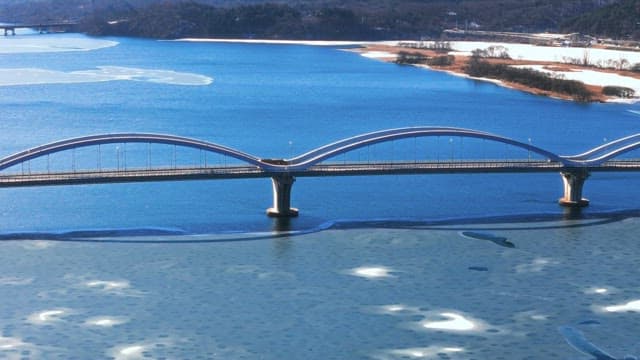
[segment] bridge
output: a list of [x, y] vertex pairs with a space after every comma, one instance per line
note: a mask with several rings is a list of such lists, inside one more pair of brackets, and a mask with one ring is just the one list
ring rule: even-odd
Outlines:
[[[640, 148], [640, 133], [609, 142], [577, 155], [562, 156], [533, 145], [531, 141], [523, 142], [482, 131], [449, 127], [411, 127], [372, 132], [340, 140], [289, 159], [270, 159], [262, 158], [225, 146], [200, 140], [172, 135], [137, 133], [107, 134], [78, 137], [55, 142], [28, 149], [0, 159], [0, 187], [13, 187], [166, 181], [260, 178], [271, 178], [273, 187], [273, 206], [266, 211], [272, 217], [295, 217], [299, 211], [291, 206], [291, 191], [297, 177], [307, 177], [373, 175], [501, 173], [561, 173], [564, 185], [564, 194], [558, 203], [571, 207], [588, 206], [588, 200], [582, 197], [584, 183], [592, 172], [640, 171], [640, 159], [626, 157], [632, 151]], [[454, 150], [468, 146], [471, 155], [464, 159], [460, 153], [457, 157]], [[497, 159], [491, 146], [507, 149], [502, 159]], [[371, 149], [377, 146], [392, 146], [381, 153]], [[512, 156], [514, 149], [521, 152], [521, 157]], [[417, 142], [427, 139], [433, 142], [424, 145]], [[485, 157], [478, 156], [478, 152], [488, 152]], [[390, 154], [396, 154], [393, 160], [386, 159]], [[347, 155], [358, 156], [348, 159]]]
[[12, 35], [15, 36], [16, 29], [33, 29], [37, 31], [41, 34], [56, 31], [68, 31], [78, 25], [78, 22], [65, 21], [61, 22], [48, 22], [38, 23], [10, 24], [0, 24], [0, 30], [4, 32], [4, 36]]

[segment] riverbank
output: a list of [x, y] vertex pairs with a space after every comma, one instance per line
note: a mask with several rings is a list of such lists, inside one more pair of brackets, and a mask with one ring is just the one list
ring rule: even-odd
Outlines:
[[[492, 82], [502, 86], [534, 94], [567, 100], [575, 100], [572, 96], [558, 92], [543, 90], [517, 83], [495, 79], [470, 77], [465, 71], [466, 65], [474, 49], [486, 49], [492, 46], [506, 49], [509, 59], [484, 59], [493, 64], [504, 64], [517, 67], [524, 67], [547, 73], [554, 77], [569, 80], [575, 80], [583, 83], [592, 94], [590, 101], [613, 103], [633, 103], [640, 102], [640, 73], [627, 70], [617, 70], [613, 68], [628, 68], [634, 64], [640, 64], [640, 52], [624, 50], [593, 48], [539, 46], [527, 44], [467, 41], [450, 42], [452, 50], [445, 52], [401, 46], [407, 42], [393, 41], [365, 42], [359, 41], [315, 41], [248, 39], [183, 38], [174, 41], [199, 42], [215, 42], [261, 44], [354, 47], [348, 50], [356, 52], [366, 57], [392, 63], [396, 61], [399, 52], [417, 53], [427, 57], [433, 57], [452, 54], [454, 60], [450, 65], [442, 66], [414, 65], [416, 66], [444, 72], [457, 76]], [[608, 86], [616, 86], [632, 89], [635, 93], [635, 97], [623, 98], [604, 95], [602, 90]]]
[[[445, 55], [453, 55], [454, 59], [450, 65], [440, 66], [416, 65], [417, 66], [439, 71], [444, 71], [457, 76], [471, 77], [465, 73], [465, 67], [474, 49], [485, 49], [491, 46], [503, 47], [509, 55], [509, 59], [485, 59], [490, 63], [529, 68], [547, 73], [552, 76], [568, 80], [574, 80], [582, 82], [592, 94], [591, 101], [602, 102], [632, 103], [640, 101], [640, 73], [624, 70], [619, 70], [597, 67], [607, 64], [620, 67], [621, 63], [635, 64], [640, 63], [640, 53], [627, 51], [584, 48], [565, 48], [547, 47], [519, 44], [473, 42], [454, 42], [450, 44], [453, 50], [445, 52], [437, 52], [433, 50], [408, 48], [397, 43], [388, 42], [384, 43], [371, 43], [354, 50], [363, 56], [389, 62], [395, 62], [399, 53], [404, 52], [416, 53], [429, 58]], [[490, 81], [500, 85], [534, 94], [569, 100], [573, 100], [571, 96], [563, 93], [542, 90], [517, 83], [493, 79], [479, 78], [473, 78], [479, 80]], [[635, 90], [635, 96], [630, 98], [622, 98], [603, 95], [603, 89], [607, 86], [621, 86]], [[591, 65], [589, 66], [576, 65], [578, 59]]]

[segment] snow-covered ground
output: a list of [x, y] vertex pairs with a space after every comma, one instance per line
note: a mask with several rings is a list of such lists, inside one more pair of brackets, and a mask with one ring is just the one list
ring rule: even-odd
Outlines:
[[[494, 43], [488, 42], [452, 42], [453, 51], [451, 55], [470, 55], [474, 49], [485, 49], [491, 46], [504, 46], [512, 59], [546, 62], [568, 63], [573, 59], [587, 59], [592, 64], [607, 64], [624, 62], [630, 65], [640, 63], [640, 52], [612, 50], [592, 48], [553, 47], [524, 44]], [[563, 71], [544, 69], [544, 65], [527, 65], [526, 67], [541, 71], [568, 79], [580, 81], [588, 85], [603, 86], [623, 86], [635, 90], [636, 96], [640, 95], [640, 79], [599, 70], [596, 68], [587, 70], [579, 68], [568, 71]], [[627, 102], [640, 100], [637, 96], [633, 99], [612, 99], [611, 102]]]
[[459, 41], [461, 42], [451, 42], [451, 46], [455, 50], [450, 54], [455, 55], [470, 55], [473, 50], [478, 49], [485, 49], [491, 46], [502, 46], [506, 48], [510, 57], [516, 60], [526, 60], [546, 62], [563, 62], [569, 59], [578, 59], [582, 60], [586, 56], [593, 65], [600, 63], [606, 64], [609, 60], [614, 61], [626, 60], [631, 64], [640, 63], [640, 52], [602, 49], [594, 48], [562, 47], [538, 46], [527, 44], [519, 44], [492, 42]]
[[[596, 67], [588, 70], [578, 67], [569, 71], [562, 71], [545, 69], [543, 63], [553, 62], [566, 64], [587, 59], [590, 64], [606, 66], [616, 64], [626, 64], [626, 69], [640, 62], [640, 52], [588, 48], [537, 46], [533, 45], [493, 42], [466, 41], [450, 42], [453, 49], [450, 54], [456, 56], [470, 56], [474, 49], [486, 49], [492, 46], [501, 46], [505, 48], [509, 56], [513, 59], [527, 61], [540, 61], [540, 65], [521, 65], [567, 79], [580, 81], [588, 85], [603, 86], [619, 86], [631, 88], [635, 91], [636, 97], [632, 99], [620, 99], [612, 98], [609, 102], [635, 102], [640, 101], [640, 79], [622, 75], [609, 71], [604, 71]], [[382, 51], [365, 51], [361, 55], [370, 58], [385, 59], [394, 58], [394, 54]], [[384, 45], [397, 46], [399, 42], [387, 42], [375, 43]]]
[[[561, 71], [545, 69], [545, 66], [541, 65], [523, 65], [518, 67], [528, 68], [562, 77], [563, 78], [569, 80], [576, 80], [590, 85], [603, 86], [612, 86], [612, 85], [625, 87], [633, 89], [637, 95], [640, 95], [640, 79], [624, 76], [614, 73], [610, 73], [601, 71], [580, 69], [575, 69], [571, 71]], [[638, 101], [640, 99], [613, 99], [612, 102], [627, 102], [630, 100]]]
[[199, 42], [233, 43], [260, 44], [289, 45], [299, 45], [322, 46], [351, 46], [368, 44], [367, 42], [353, 41], [334, 41], [312, 40], [284, 40], [262, 39], [231, 39], [209, 38], [183, 38], [174, 41]]

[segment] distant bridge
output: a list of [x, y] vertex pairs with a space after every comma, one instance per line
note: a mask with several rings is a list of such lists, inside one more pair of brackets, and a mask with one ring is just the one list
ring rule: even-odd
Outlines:
[[40, 34], [57, 31], [68, 31], [78, 25], [78, 22], [66, 21], [61, 22], [49, 22], [35, 23], [13, 24], [4, 24], [0, 25], [0, 31], [4, 31], [4, 36], [13, 35], [15, 36], [16, 29], [25, 29], [25, 28], [37, 30]]
[[[39, 146], [0, 159], [0, 187], [12, 187], [189, 180], [216, 179], [272, 178], [274, 199], [273, 207], [268, 210], [269, 216], [286, 217], [297, 216], [298, 210], [291, 207], [291, 189], [297, 177], [411, 174], [498, 173], [560, 172], [564, 183], [564, 195], [559, 201], [562, 205], [576, 207], [587, 206], [589, 201], [582, 197], [583, 184], [592, 172], [640, 171], [640, 159], [623, 159], [619, 157], [640, 148], [640, 133], [606, 143], [581, 154], [570, 156], [561, 156], [533, 145], [481, 131], [448, 127], [411, 127], [373, 132], [334, 142], [289, 159], [266, 159], [257, 157], [229, 147], [200, 140], [170, 135], [135, 133], [94, 135], [69, 139]], [[420, 159], [387, 161], [378, 159], [336, 161], [337, 157], [378, 144], [403, 140], [448, 137], [452, 147], [453, 137], [480, 140], [512, 147], [526, 151], [528, 155], [526, 159], [510, 158], [499, 160], [454, 160], [453, 155], [448, 159]], [[159, 165], [151, 164], [151, 145], [168, 146], [172, 151], [172, 160]], [[192, 150], [199, 163], [187, 165], [176, 163], [176, 148]], [[236, 163], [213, 164], [210, 159], [216, 156], [233, 159]], [[86, 161], [88, 156], [95, 160], [91, 167], [78, 167], [80, 160]], [[51, 161], [51, 155], [67, 154], [66, 161]], [[103, 149], [107, 146], [115, 146], [115, 158]], [[532, 154], [540, 159], [531, 158]]]

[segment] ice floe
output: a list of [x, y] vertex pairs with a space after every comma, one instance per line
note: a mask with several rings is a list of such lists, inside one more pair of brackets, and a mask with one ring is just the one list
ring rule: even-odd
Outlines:
[[38, 325], [42, 325], [50, 323], [57, 322], [61, 321], [64, 317], [73, 314], [72, 310], [65, 308], [59, 308], [57, 309], [51, 309], [38, 312], [29, 315], [27, 319], [30, 323]]
[[444, 358], [449, 359], [456, 358], [455, 355], [464, 355], [465, 349], [461, 347], [447, 346], [441, 346], [433, 345], [435, 346], [409, 348], [403, 349], [394, 349], [381, 352], [372, 356], [376, 359], [384, 360], [391, 359], [442, 359]]
[[623, 304], [608, 306], [604, 307], [604, 310], [608, 312], [640, 312], [640, 300], [634, 300]]
[[113, 356], [116, 359], [133, 359], [142, 358], [143, 353], [147, 348], [147, 346], [134, 344], [135, 345], [130, 345], [124, 346], [114, 349]]
[[85, 321], [85, 325], [89, 326], [104, 327], [111, 327], [128, 323], [129, 319], [125, 317], [105, 316], [94, 317], [90, 318]]
[[32, 283], [34, 279], [32, 278], [9, 277], [8, 277], [0, 277], [0, 285], [28, 285]]
[[507, 331], [461, 311], [448, 309], [436, 310], [426, 310], [421, 308], [409, 306], [401, 304], [392, 304], [368, 308], [368, 311], [382, 315], [389, 315], [413, 318], [417, 317], [421, 319], [416, 322], [413, 321], [407, 324], [410, 329], [417, 331], [429, 330], [456, 333], [485, 333], [489, 334], [504, 333]]
[[118, 345], [110, 349], [107, 353], [109, 357], [118, 360], [127, 360], [149, 358], [149, 357], [158, 358], [161, 356], [155, 356], [154, 352], [160, 348], [164, 348], [174, 346], [173, 341], [166, 339], [168, 340], [148, 341], [123, 345]]
[[369, 279], [377, 279], [395, 277], [391, 274], [393, 270], [387, 267], [381, 266], [363, 266], [347, 270], [346, 273], [350, 275], [355, 276], [361, 277]]
[[91, 280], [83, 282], [82, 286], [89, 288], [94, 289], [102, 293], [111, 295], [126, 296], [139, 297], [143, 295], [141, 291], [134, 289], [131, 285], [129, 281], [125, 280]]
[[585, 290], [584, 293], [590, 295], [605, 295], [610, 294], [613, 290], [613, 289], [605, 287], [592, 287]]
[[52, 36], [27, 36], [5, 37], [0, 37], [0, 54], [37, 53], [67, 52], [78, 51], [89, 51], [102, 49], [116, 46], [120, 43], [114, 41], [87, 37], [75, 34], [74, 35]]
[[558, 262], [554, 260], [547, 258], [535, 258], [531, 263], [527, 264], [521, 264], [516, 266], [516, 273], [530, 273], [541, 272], [547, 268], [558, 264]]
[[161, 84], [189, 86], [203, 86], [210, 85], [213, 81], [212, 77], [190, 73], [177, 72], [169, 70], [145, 69], [114, 66], [100, 66], [95, 69], [66, 72], [39, 68], [8, 68], [0, 69], [0, 86], [36, 85], [57, 84], [89, 83], [115, 81], [130, 81], [147, 82]]
[[21, 246], [25, 249], [30, 250], [42, 250], [47, 249], [53, 247], [56, 243], [52, 241], [42, 240], [29, 240], [27, 241], [21, 242]]
[[475, 322], [468, 318], [463, 315], [451, 312], [446, 312], [439, 314], [446, 319], [444, 320], [430, 321], [426, 321], [422, 324], [424, 328], [429, 329], [441, 330], [448, 331], [469, 331], [474, 330], [477, 326]]

